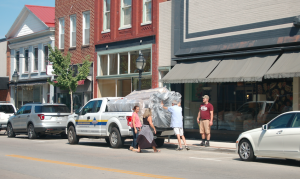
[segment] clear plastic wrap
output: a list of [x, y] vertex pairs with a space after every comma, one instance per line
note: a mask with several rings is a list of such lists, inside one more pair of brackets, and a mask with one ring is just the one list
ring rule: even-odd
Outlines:
[[118, 99], [109, 101], [107, 105], [108, 105], [108, 112], [127, 112], [132, 110], [134, 106], [140, 106], [140, 111], [138, 115], [142, 122], [142, 116], [146, 108], [151, 108], [152, 113], [152, 117], [154, 126], [163, 128], [170, 127], [171, 117], [171, 113], [161, 107], [161, 101], [167, 107], [171, 106], [173, 101], [181, 102], [181, 94], [176, 92], [170, 91], [167, 88], [163, 87], [162, 88], [158, 88], [146, 90], [138, 91], [134, 91], [122, 99]]

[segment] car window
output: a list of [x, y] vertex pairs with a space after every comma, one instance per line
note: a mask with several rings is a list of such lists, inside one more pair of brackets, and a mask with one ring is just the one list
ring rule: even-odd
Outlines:
[[21, 107], [17, 112], [17, 115], [22, 114], [24, 113], [26, 106]]
[[96, 101], [95, 109], [94, 112], [99, 112], [100, 109], [102, 104], [102, 100], [100, 100]]
[[70, 111], [68, 107], [63, 105], [48, 105], [44, 106], [36, 106], [35, 109], [35, 113], [70, 113]]
[[297, 113], [294, 118], [292, 122], [291, 123], [291, 128], [299, 128], [300, 126], [300, 113]]
[[288, 128], [290, 125], [291, 118], [292, 120], [295, 114], [293, 113], [287, 113], [289, 114], [285, 114], [280, 116], [274, 120], [268, 125], [268, 129], [286, 128]]
[[13, 106], [11, 105], [0, 105], [0, 112], [7, 113], [14, 113], [15, 112]]
[[85, 105], [81, 112], [81, 115], [85, 115], [87, 113], [92, 113], [93, 111], [94, 106], [95, 102], [96, 101], [90, 101], [89, 103]]
[[26, 106], [24, 110], [23, 114], [30, 114], [31, 112], [32, 106]]

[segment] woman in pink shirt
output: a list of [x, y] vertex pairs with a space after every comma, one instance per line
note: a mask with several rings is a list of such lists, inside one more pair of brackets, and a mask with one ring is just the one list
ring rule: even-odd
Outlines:
[[138, 137], [141, 126], [142, 126], [140, 121], [139, 118], [138, 114], [139, 110], [140, 110], [138, 106], [134, 106], [133, 111], [134, 111], [132, 115], [132, 122], [130, 128], [131, 126], [133, 134], [133, 138], [132, 147], [131, 145], [130, 149], [136, 147], [137, 143], [136, 144], [137, 137]]

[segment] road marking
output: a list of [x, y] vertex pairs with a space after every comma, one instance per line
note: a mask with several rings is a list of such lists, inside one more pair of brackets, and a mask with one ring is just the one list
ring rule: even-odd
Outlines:
[[199, 158], [195, 157], [191, 157], [189, 158], [196, 159], [204, 160], [217, 161], [222, 161], [220, 160], [219, 160], [211, 158]]
[[118, 173], [122, 173], [127, 174], [140, 176], [153, 178], [168, 179], [179, 179], [181, 178], [165, 176], [149, 174], [145, 173], [136, 172], [123, 170], [108, 168], [92, 166], [79, 164], [73, 163], [64, 162], [49, 160], [36, 158], [24, 156], [16, 155], [6, 155], [6, 156], [18, 158], [30, 160], [35, 161], [50, 163], [55, 164], [70, 166], [84, 168], [99, 170], [114, 172]]

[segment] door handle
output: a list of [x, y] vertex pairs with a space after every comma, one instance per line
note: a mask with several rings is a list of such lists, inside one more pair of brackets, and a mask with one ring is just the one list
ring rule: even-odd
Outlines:
[[90, 118], [90, 116], [88, 116], [87, 119], [88, 121]]
[[29, 117], [30, 117], [30, 115], [26, 116]]
[[281, 130], [276, 133], [276, 134], [280, 134], [284, 131], [282, 130]]

